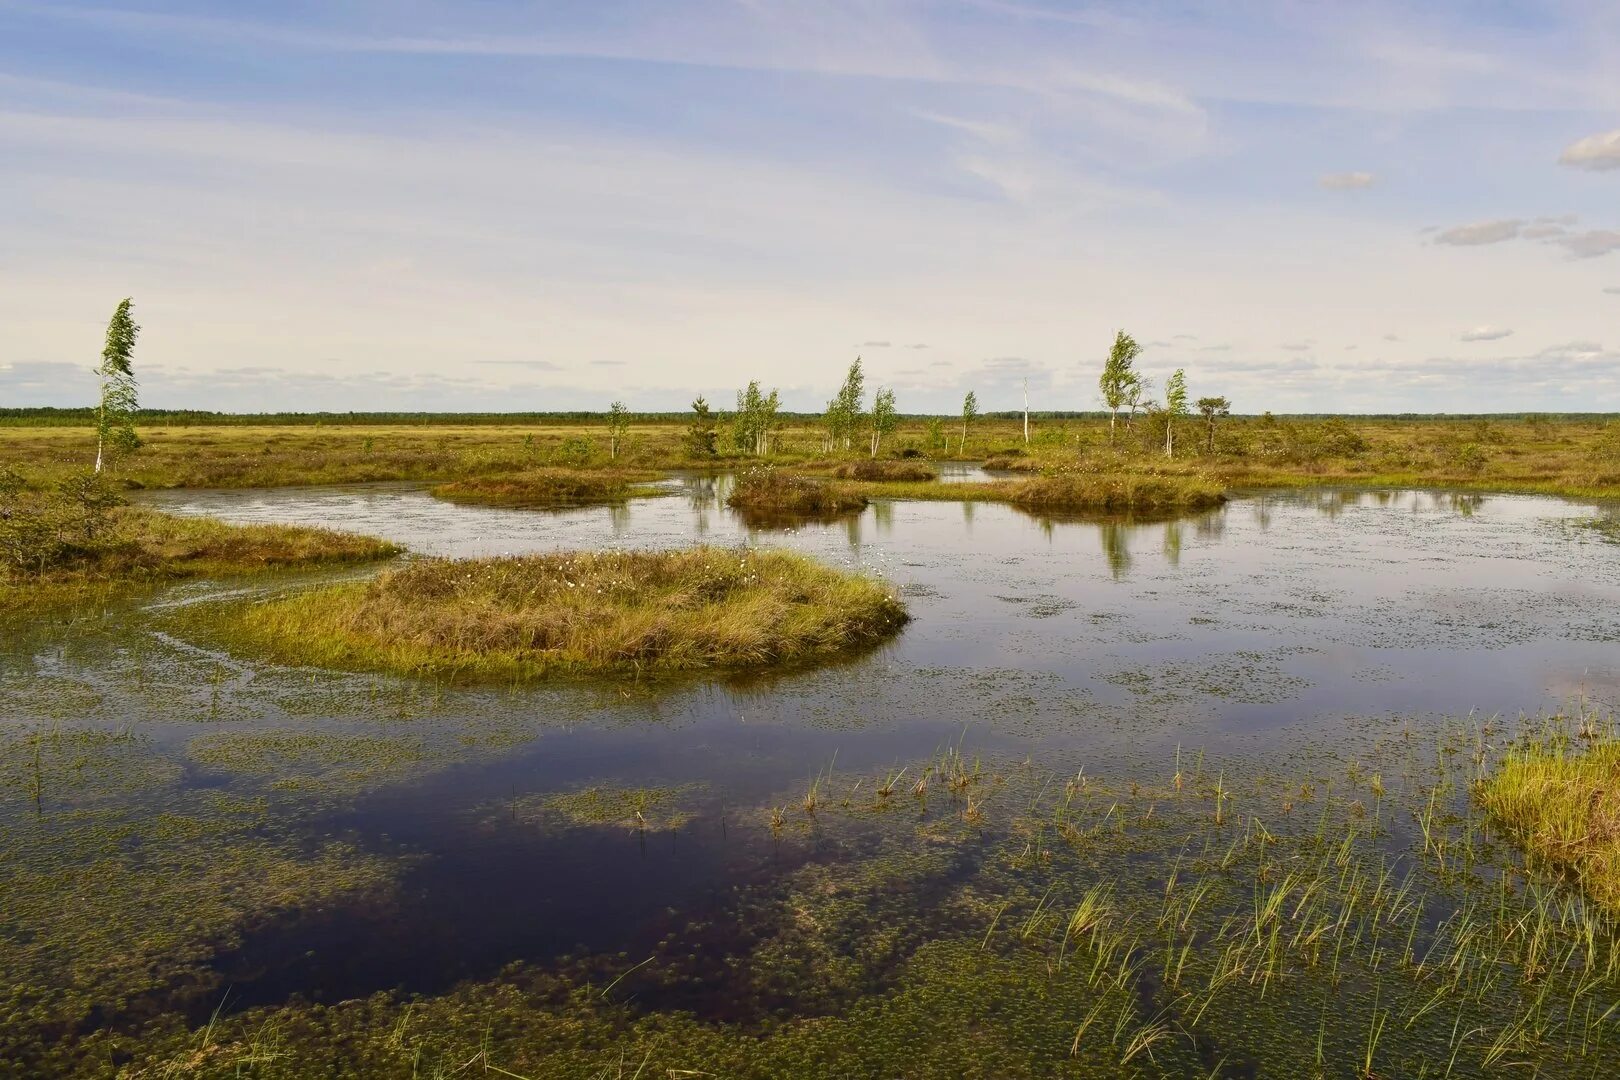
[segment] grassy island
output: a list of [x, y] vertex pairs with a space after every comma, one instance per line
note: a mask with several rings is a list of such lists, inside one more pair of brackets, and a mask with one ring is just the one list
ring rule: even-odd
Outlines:
[[1598, 738], [1582, 752], [1560, 737], [1538, 740], [1512, 751], [1480, 789], [1480, 801], [1501, 827], [1522, 847], [1531, 860], [1578, 883], [1592, 899], [1612, 913], [1620, 915], [1620, 738], [1609, 735]]
[[391, 557], [401, 550], [387, 541], [324, 529], [284, 525], [233, 525], [207, 518], [180, 517], [122, 503], [120, 498], [93, 480], [81, 480], [54, 490], [26, 490], [15, 483], [0, 493], [0, 614], [35, 610], [108, 597], [126, 589], [166, 581], [368, 561]]
[[843, 484], [788, 473], [769, 467], [758, 467], [742, 472], [726, 501], [733, 508], [750, 514], [813, 517], [828, 517], [865, 508], [868, 503], [866, 496]]
[[875, 482], [925, 482], [938, 480], [938, 472], [924, 461], [912, 460], [861, 459], [837, 465], [832, 474], [839, 479]]
[[1100, 513], [1197, 511], [1217, 507], [1226, 501], [1223, 486], [1203, 476], [1139, 471], [1097, 473], [1073, 471], [1023, 478], [951, 483], [936, 480], [924, 482], [851, 483], [844, 486], [845, 494], [906, 500], [1003, 502], [1034, 513]]
[[434, 487], [431, 493], [438, 498], [458, 503], [512, 508], [543, 509], [620, 502], [635, 496], [655, 493], [657, 489], [649, 485], [657, 474], [554, 467], [532, 469], [522, 472], [469, 477]]
[[231, 612], [242, 636], [285, 661], [341, 668], [509, 680], [557, 676], [632, 675], [710, 670], [741, 671], [812, 662], [876, 643], [894, 634], [908, 618], [890, 586], [869, 577], [836, 570], [794, 553], [701, 548], [674, 551], [565, 553], [468, 561], [426, 558], [387, 572], [371, 582], [335, 585]]
[[1109, 512], [1187, 510], [1209, 509], [1226, 502], [1222, 486], [1197, 476], [1129, 472], [1101, 474], [1075, 472], [1057, 474], [1009, 482], [1008, 501], [1021, 508], [1034, 511], [1100, 511]]

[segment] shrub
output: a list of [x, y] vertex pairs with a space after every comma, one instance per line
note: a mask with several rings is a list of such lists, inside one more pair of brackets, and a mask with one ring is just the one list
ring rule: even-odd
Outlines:
[[1489, 461], [1489, 457], [1483, 448], [1475, 443], [1466, 443], [1456, 449], [1451, 456], [1452, 463], [1457, 469], [1472, 475], [1477, 475], [1484, 471]]
[[571, 437], [563, 440], [552, 452], [551, 457], [553, 462], [560, 465], [579, 467], [589, 465], [595, 455], [595, 447], [589, 439], [578, 437]]

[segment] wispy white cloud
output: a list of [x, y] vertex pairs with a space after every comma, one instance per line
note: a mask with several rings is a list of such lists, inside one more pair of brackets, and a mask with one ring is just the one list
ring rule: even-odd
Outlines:
[[1514, 330], [1506, 328], [1498, 328], [1487, 325], [1473, 328], [1459, 335], [1459, 340], [1466, 342], [1484, 342], [1501, 340], [1513, 335]]
[[1553, 241], [1567, 250], [1573, 257], [1582, 259], [1599, 257], [1620, 250], [1620, 231], [1610, 230], [1592, 230], [1584, 232], [1563, 235]]
[[1523, 227], [1518, 235], [1524, 239], [1532, 240], [1543, 239], [1548, 239], [1565, 236], [1569, 231], [1563, 224], [1547, 223], [1535, 223]]
[[1454, 246], [1474, 246], [1498, 243], [1518, 238], [1525, 223], [1520, 219], [1507, 219], [1481, 222], [1447, 229], [1437, 234], [1434, 239], [1435, 243]]
[[1620, 129], [1587, 137], [1568, 146], [1559, 157], [1560, 164], [1584, 170], [1601, 171], [1620, 169]]
[[1319, 178], [1318, 185], [1327, 190], [1346, 190], [1365, 189], [1374, 186], [1377, 178], [1370, 172], [1358, 171], [1326, 174]]

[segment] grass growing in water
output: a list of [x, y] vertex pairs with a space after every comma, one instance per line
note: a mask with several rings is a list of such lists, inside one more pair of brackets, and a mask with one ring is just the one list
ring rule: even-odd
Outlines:
[[1612, 913], [1620, 914], [1620, 739], [1611, 734], [1597, 738], [1582, 751], [1564, 737], [1552, 735], [1532, 739], [1508, 754], [1493, 775], [1480, 786], [1480, 802], [1533, 860], [1575, 879], [1589, 896]]
[[869, 577], [834, 570], [798, 554], [703, 548], [676, 551], [567, 553], [472, 561], [420, 560], [367, 582], [332, 586], [227, 614], [246, 636], [285, 660], [326, 666], [478, 678], [525, 679], [561, 675], [631, 675], [716, 669], [732, 671], [809, 662], [878, 642], [894, 634], [908, 618], [890, 586]]
[[434, 487], [431, 493], [437, 498], [459, 503], [514, 508], [547, 508], [618, 502], [657, 491], [647, 485], [654, 474], [588, 470], [556, 467], [533, 469], [516, 473], [470, 477]]

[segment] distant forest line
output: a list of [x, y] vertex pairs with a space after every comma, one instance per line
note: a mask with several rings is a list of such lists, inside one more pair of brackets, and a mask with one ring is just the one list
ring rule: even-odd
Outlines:
[[[607, 411], [459, 412], [307, 412], [231, 413], [206, 410], [139, 409], [134, 418], [142, 425], [164, 427], [203, 426], [301, 426], [348, 425], [495, 426], [555, 423], [606, 422]], [[1620, 413], [1523, 411], [1484, 413], [1277, 413], [1278, 418], [1301, 419], [1343, 418], [1387, 421], [1502, 420], [1539, 418], [1550, 421], [1589, 421], [1620, 418]], [[0, 408], [0, 425], [22, 427], [95, 426], [95, 408], [32, 407], [28, 408]], [[1030, 421], [1073, 420], [1107, 420], [1107, 410], [1082, 411], [1030, 410]], [[633, 419], [645, 422], [685, 423], [691, 419], [691, 410], [636, 412]], [[784, 421], [820, 423], [822, 413], [785, 411], [778, 414]], [[981, 419], [1022, 420], [1022, 410], [999, 410], [980, 414]], [[924, 413], [899, 413], [901, 420], [924, 420], [946, 414]]]

